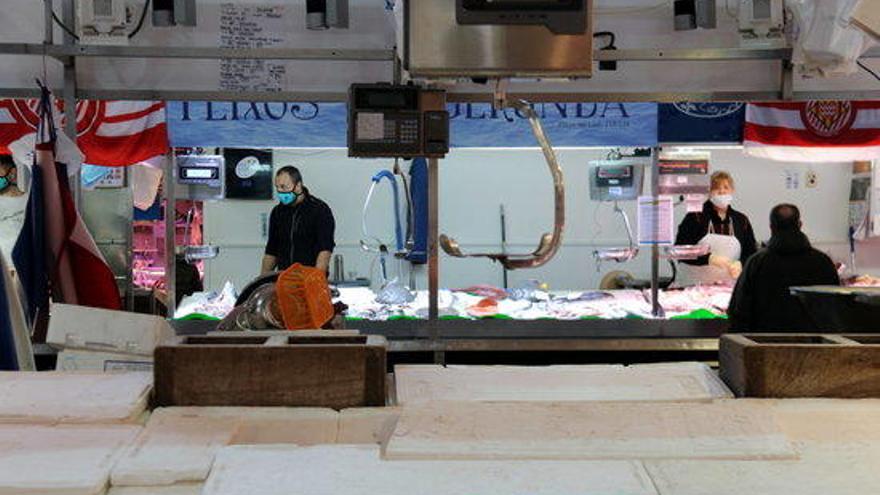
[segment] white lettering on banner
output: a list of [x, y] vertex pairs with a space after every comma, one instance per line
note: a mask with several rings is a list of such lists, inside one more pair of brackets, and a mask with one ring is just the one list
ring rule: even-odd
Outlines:
[[[346, 105], [342, 103], [292, 102], [243, 102], [194, 101], [190, 102], [170, 102], [168, 106], [169, 131], [173, 144], [180, 147], [235, 145], [239, 147], [265, 147], [284, 146], [307, 147], [341, 147], [346, 145], [347, 117]], [[657, 105], [652, 103], [536, 103], [533, 108], [542, 119], [545, 131], [555, 146], [652, 146], [657, 144]], [[494, 110], [487, 104], [448, 104], [453, 147], [512, 147], [535, 146], [528, 120], [514, 109]], [[381, 140], [381, 135], [367, 133]]]
[[[292, 20], [285, 18], [285, 7], [280, 5], [272, 6], [251, 6], [222, 3], [220, 11], [220, 46], [224, 48], [277, 48], [283, 46], [287, 40], [285, 34], [290, 28], [284, 25]], [[220, 89], [224, 91], [243, 92], [262, 91], [277, 92], [285, 88], [286, 68], [282, 62], [267, 60], [257, 60], [227, 59], [220, 62]]]

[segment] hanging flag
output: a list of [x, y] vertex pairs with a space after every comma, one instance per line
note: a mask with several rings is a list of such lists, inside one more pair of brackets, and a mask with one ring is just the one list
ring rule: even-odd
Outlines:
[[747, 108], [744, 135], [745, 152], [753, 156], [781, 161], [810, 162], [847, 162], [880, 159], [880, 102], [866, 101], [811, 101], [749, 104]]
[[[11, 317], [11, 307], [12, 301], [8, 301], [6, 294], [4, 273], [0, 271], [0, 371], [19, 371], [19, 365], [16, 350], [15, 337]], [[2, 257], [0, 257], [0, 270], [6, 269], [3, 263]]]
[[43, 184], [42, 173], [39, 167], [33, 167], [31, 171], [28, 203], [26, 207], [24, 224], [12, 252], [12, 259], [22, 288], [24, 293], [26, 306], [25, 310], [29, 325], [33, 325], [36, 320], [38, 313], [48, 314], [49, 304], [49, 291], [47, 274], [45, 262], [46, 254], [44, 238], [45, 227], [43, 201]]
[[40, 120], [37, 130], [34, 168], [40, 170], [43, 180], [43, 202], [48, 273], [55, 301], [109, 309], [121, 309], [120, 297], [113, 274], [94, 242], [75, 208], [68, 182], [66, 166], [55, 161], [56, 130], [54, 124], [52, 99], [48, 89], [44, 87], [38, 108]]
[[98, 105], [98, 115], [95, 119], [96, 123], [88, 132], [78, 133], [77, 143], [85, 155], [85, 163], [107, 166], [125, 166], [147, 161], [158, 156], [164, 156], [169, 148], [165, 116], [165, 106], [163, 102], [106, 101], [108, 102], [89, 102]]
[[[84, 163], [105, 166], [128, 166], [166, 155], [169, 149], [165, 116], [165, 106], [163, 102], [81, 100], [76, 103], [76, 116], [77, 144], [85, 156]], [[10, 146], [20, 139], [36, 132], [40, 119], [38, 111], [39, 100], [17, 100], [5, 99], [0, 101], [0, 154], [10, 153]], [[55, 100], [55, 110], [63, 111], [61, 100]]]

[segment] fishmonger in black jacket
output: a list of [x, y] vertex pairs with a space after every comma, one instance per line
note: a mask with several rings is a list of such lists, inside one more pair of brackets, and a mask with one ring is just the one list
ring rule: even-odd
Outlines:
[[717, 171], [711, 175], [710, 199], [704, 203], [702, 211], [688, 213], [679, 226], [675, 243], [677, 245], [696, 245], [706, 240], [711, 247], [714, 243], [709, 239], [719, 236], [731, 236], [737, 240], [740, 246], [740, 256], [736, 259], [732, 259], [723, 253], [714, 253], [692, 260], [683, 260], [682, 263], [698, 267], [715, 266], [724, 270], [734, 279], [740, 274], [743, 265], [758, 249], [753, 229], [747, 215], [730, 207], [735, 189], [734, 180], [730, 174], [724, 171]]

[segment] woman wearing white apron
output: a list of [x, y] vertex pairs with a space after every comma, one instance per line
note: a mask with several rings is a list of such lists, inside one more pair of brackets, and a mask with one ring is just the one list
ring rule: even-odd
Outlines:
[[718, 171], [711, 176], [711, 184], [710, 199], [704, 204], [701, 212], [688, 213], [679, 227], [675, 245], [709, 245], [710, 254], [694, 260], [682, 261], [679, 267], [679, 285], [733, 283], [741, 272], [744, 262], [757, 251], [757, 245], [752, 227], [747, 216], [735, 210], [730, 206], [735, 190], [733, 179], [728, 172]]

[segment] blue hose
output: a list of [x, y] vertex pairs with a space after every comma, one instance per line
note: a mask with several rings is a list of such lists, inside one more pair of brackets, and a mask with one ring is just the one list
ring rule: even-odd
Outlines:
[[396, 178], [392, 172], [388, 170], [383, 170], [372, 176], [372, 181], [378, 184], [384, 177], [390, 182], [393, 189], [394, 216], [395, 222], [395, 231], [397, 252], [403, 252], [404, 248], [404, 238], [400, 219], [399, 196]]

